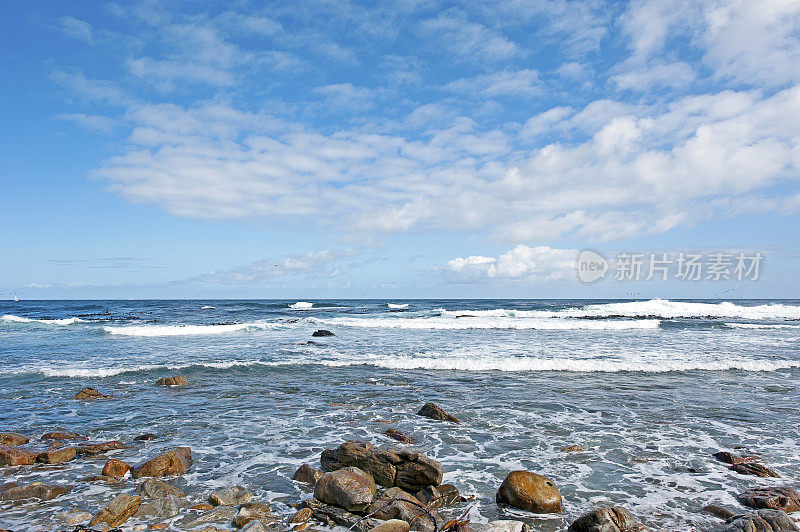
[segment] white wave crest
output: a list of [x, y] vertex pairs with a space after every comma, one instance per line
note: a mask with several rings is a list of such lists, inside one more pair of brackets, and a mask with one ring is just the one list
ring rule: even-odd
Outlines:
[[80, 318], [75, 317], [60, 319], [33, 319], [9, 314], [1, 317], [0, 318], [5, 321], [20, 323], [39, 323], [51, 325], [68, 325], [86, 321]]
[[305, 310], [313, 308], [313, 303], [309, 302], [300, 301], [289, 305], [289, 308], [295, 310]]
[[780, 324], [762, 324], [740, 323], [725, 323], [725, 325], [732, 328], [753, 329], [793, 329], [800, 328], [800, 325]]
[[409, 304], [400, 304], [388, 303], [387, 306], [390, 309], [405, 309], [409, 308]]
[[169, 325], [159, 326], [155, 325], [137, 326], [106, 326], [102, 328], [105, 332], [115, 335], [139, 337], [187, 336], [196, 335], [209, 335], [229, 333], [247, 330], [263, 330], [276, 328], [282, 326], [277, 323], [254, 323], [227, 324], [217, 325]]
[[361, 318], [344, 317], [325, 319], [310, 319], [311, 322], [348, 327], [411, 329], [430, 329], [453, 330], [482, 329], [522, 329], [545, 330], [574, 330], [579, 329], [594, 330], [655, 329], [659, 327], [660, 320], [566, 320], [554, 318], [527, 319], [523, 318], [494, 318], [471, 317], [458, 319], [439, 317], [417, 318]]
[[46, 377], [84, 378], [101, 378], [110, 377], [122, 374], [160, 370], [167, 370], [174, 371], [186, 369], [192, 367], [222, 369], [227, 369], [235, 367], [245, 367], [259, 365], [274, 366], [280, 363], [265, 362], [258, 360], [245, 360], [241, 361], [235, 361], [215, 362], [211, 361], [174, 364], [139, 364], [123, 365], [112, 367], [88, 367], [84, 364], [78, 365], [38, 366], [29, 366], [11, 369], [0, 369], [0, 374], [40, 374]]
[[218, 307], [206, 305], [201, 307], [201, 310], [215, 309]]

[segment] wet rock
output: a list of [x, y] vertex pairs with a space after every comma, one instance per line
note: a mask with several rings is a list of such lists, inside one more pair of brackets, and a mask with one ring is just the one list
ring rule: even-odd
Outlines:
[[448, 484], [443, 484], [438, 486], [428, 486], [416, 492], [415, 497], [422, 503], [431, 508], [438, 508], [451, 506], [461, 501], [461, 497], [459, 491], [455, 486]]
[[61, 464], [75, 459], [77, 455], [76, 449], [73, 447], [64, 447], [62, 448], [50, 450], [39, 453], [36, 458], [37, 462], [49, 464]]
[[241, 530], [244, 532], [267, 532], [267, 529], [260, 520], [252, 520], [244, 526]]
[[188, 380], [182, 376], [178, 375], [170, 377], [161, 378], [156, 381], [155, 385], [164, 386], [188, 386]]
[[202, 503], [191, 506], [190, 509], [195, 510], [202, 511], [206, 511], [210, 510], [214, 508], [212, 504], [206, 503]]
[[340, 526], [360, 532], [367, 532], [381, 524], [382, 521], [372, 518], [366, 518], [343, 509], [332, 505], [326, 504], [316, 499], [309, 499], [301, 503], [306, 507], [311, 509], [313, 518], [325, 524], [329, 527]]
[[524, 522], [513, 520], [496, 520], [488, 523], [478, 528], [478, 532], [530, 532], [530, 527]]
[[412, 495], [395, 486], [386, 490], [369, 507], [365, 512], [378, 519], [384, 520], [397, 519], [409, 522], [412, 530], [431, 531], [436, 528], [441, 529], [443, 524], [440, 517], [432, 510], [426, 510], [423, 504]]
[[13, 446], [23, 445], [29, 443], [29, 438], [23, 435], [15, 433], [0, 433], [0, 445]]
[[335, 334], [328, 330], [317, 330], [312, 333], [312, 337], [326, 337], [335, 336], [333, 335]]
[[48, 432], [41, 437], [42, 440], [67, 441], [73, 440], [76, 441], [83, 441], [88, 440], [88, 437], [77, 433], [67, 432]]
[[[300, 525], [305, 523], [309, 521], [312, 516], [312, 512], [311, 508], [303, 508], [298, 511], [288, 520], [291, 525]], [[296, 529], [300, 528], [295, 526], [295, 530]]]
[[48, 485], [36, 483], [29, 485], [16, 487], [3, 491], [0, 495], [0, 501], [14, 501], [30, 499], [37, 499], [41, 501], [48, 501], [60, 496], [64, 495], [72, 490], [72, 486]]
[[80, 481], [85, 482], [96, 482], [100, 481], [110, 483], [116, 483], [120, 482], [120, 479], [104, 475], [92, 475], [85, 477], [81, 478]]
[[117, 478], [122, 478], [131, 470], [131, 466], [127, 463], [123, 461], [116, 459], [111, 458], [107, 461], [102, 471], [102, 475]]
[[368, 507], [375, 497], [377, 489], [374, 479], [370, 474], [356, 467], [347, 467], [324, 474], [316, 484], [314, 492], [314, 497], [322, 502], [343, 508], [348, 511], [362, 511]]
[[333, 471], [346, 467], [354, 466], [371, 474], [377, 483], [386, 487], [400, 487], [406, 490], [415, 492], [428, 485], [437, 485], [441, 483], [442, 475], [442, 467], [440, 463], [420, 453], [415, 453], [400, 449], [376, 449], [370, 444], [366, 442], [351, 442], [342, 443], [337, 449], [327, 449], [322, 452], [321, 459], [322, 468], [326, 471]]
[[243, 504], [253, 499], [254, 495], [243, 487], [241, 486], [233, 486], [225, 489], [212, 492], [209, 497], [209, 502], [215, 506], [227, 506]]
[[795, 531], [800, 530], [792, 519], [784, 512], [779, 510], [761, 509], [746, 514], [738, 515], [730, 519], [720, 532], [764, 532]]
[[787, 486], [775, 487], [755, 488], [747, 490], [737, 495], [737, 499], [741, 504], [757, 509], [766, 509], [781, 510], [788, 513], [800, 511], [800, 493], [794, 489]]
[[138, 518], [155, 517], [166, 519], [173, 517], [179, 514], [183, 504], [182, 500], [173, 495], [168, 495], [142, 504], [133, 516]]
[[573, 445], [561, 449], [562, 452], [584, 452], [585, 450], [579, 445]]
[[147, 499], [158, 499], [172, 495], [176, 497], [181, 498], [185, 496], [185, 492], [184, 491], [162, 481], [156, 480], [152, 478], [148, 478], [136, 487], [136, 493]]
[[86, 387], [79, 392], [72, 398], [78, 400], [86, 400], [107, 399], [112, 397], [101, 393], [98, 390], [91, 388]]
[[208, 511], [207, 511], [196, 517], [190, 516], [183, 520], [182, 525], [188, 528], [195, 528], [205, 524], [227, 522], [231, 520], [237, 512], [235, 508], [231, 506], [221, 506]]
[[720, 451], [711, 455], [718, 460], [725, 463], [733, 465], [756, 461], [758, 459], [752, 456], [744, 457], [736, 455], [726, 451]]
[[385, 521], [372, 529], [368, 532], [409, 532], [410, 528], [409, 523], [405, 521], [396, 519], [393, 519]]
[[148, 530], [164, 530], [168, 528], [168, 524], [164, 523], [159, 523], [155, 524], [151, 524], [148, 528]]
[[24, 465], [32, 465], [36, 463], [36, 454], [21, 448], [4, 445], [0, 445], [0, 467], [10, 467]]
[[323, 472], [314, 468], [307, 464], [303, 464], [294, 474], [292, 478], [293, 480], [309, 484], [313, 486], [323, 476]]
[[135, 437], [133, 441], [147, 441], [154, 440], [158, 439], [158, 435], [150, 433], [146, 433]]
[[626, 509], [619, 507], [604, 507], [585, 514], [573, 522], [568, 528], [568, 532], [638, 532], [640, 528], [633, 515]]
[[106, 507], [96, 514], [89, 524], [90, 528], [101, 523], [105, 523], [112, 528], [119, 526], [125, 522], [136, 513], [140, 506], [142, 501], [141, 497], [124, 494], [120, 494], [110, 501]]
[[455, 417], [447, 413], [435, 403], [429, 402], [423, 406], [417, 414], [417, 415], [436, 420], [453, 422], [457, 424], [461, 422]]
[[536, 513], [560, 513], [562, 509], [562, 499], [559, 491], [553, 482], [546, 477], [529, 471], [512, 471], [501, 484], [496, 496], [496, 503], [505, 504], [520, 509]]
[[191, 452], [189, 447], [179, 447], [162, 454], [137, 466], [133, 472], [133, 478], [177, 476], [185, 474], [188, 470], [192, 463]]
[[756, 463], [739, 463], [729, 467], [729, 469], [743, 475], [752, 475], [760, 477], [770, 477], [779, 478], [778, 474], [766, 466]]
[[86, 522], [88, 522], [92, 518], [92, 514], [88, 512], [82, 510], [78, 508], [74, 508], [57, 515], [59, 519], [69, 526], [71, 526]]
[[381, 433], [397, 441], [410, 444], [416, 442], [413, 438], [405, 433], [397, 429], [390, 428]]
[[235, 527], [240, 528], [255, 520], [259, 521], [263, 524], [277, 521], [277, 517], [270, 512], [270, 507], [267, 503], [261, 502], [250, 502], [240, 506], [237, 512], [233, 518], [232, 523]]
[[78, 455], [83, 456], [99, 454], [113, 450], [123, 449], [126, 447], [120, 441], [114, 440], [115, 441], [95, 442], [88, 442], [79, 444], [75, 446]]
[[715, 505], [707, 505], [702, 508], [703, 511], [721, 519], [727, 520], [737, 514], [727, 508], [721, 506]]

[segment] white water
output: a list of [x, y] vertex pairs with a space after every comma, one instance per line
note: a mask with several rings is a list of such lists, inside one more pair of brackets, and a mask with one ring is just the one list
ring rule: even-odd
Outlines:
[[313, 303], [301, 301], [300, 301], [293, 304], [289, 305], [289, 308], [293, 310], [307, 310], [313, 308]]
[[566, 320], [555, 318], [542, 318], [480, 317], [476, 316], [459, 318], [449, 317], [403, 318], [356, 318], [350, 317], [328, 318], [309, 318], [311, 322], [334, 326], [376, 328], [403, 329], [430, 329], [453, 330], [480, 329], [522, 329], [545, 330], [614, 330], [637, 329], [655, 329], [659, 327], [659, 320]]
[[201, 335], [208, 335], [229, 333], [253, 329], [268, 329], [281, 326], [275, 323], [253, 322], [249, 323], [216, 325], [187, 325], [165, 326], [148, 325], [140, 326], [105, 326], [101, 328], [106, 332], [115, 335], [141, 337], [182, 336]]
[[0, 319], [10, 322], [23, 323], [39, 323], [51, 325], [70, 325], [76, 323], [83, 322], [86, 320], [76, 317], [60, 319], [35, 319], [17, 316], [15, 315], [3, 315]]

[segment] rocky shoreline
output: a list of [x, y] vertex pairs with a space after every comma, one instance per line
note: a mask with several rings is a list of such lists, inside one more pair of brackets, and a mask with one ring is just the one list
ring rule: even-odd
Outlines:
[[[76, 477], [75, 482], [101, 483], [117, 493], [92, 513], [77, 507], [56, 516], [64, 525], [52, 530], [99, 531], [194, 530], [297, 531], [339, 527], [360, 532], [526, 532], [537, 529], [523, 519], [474, 523], [469, 519], [475, 498], [462, 496], [457, 485], [441, 483], [446, 465], [418, 451], [396, 446], [376, 447], [365, 441], [344, 441], [337, 447], [322, 450], [317, 464], [303, 464], [291, 478], [308, 494], [288, 503], [292, 510], [290, 514], [275, 512], [269, 501], [259, 500], [243, 486], [233, 485], [212, 491], [181, 489], [172, 482], [191, 471], [193, 460], [190, 442], [162, 452], [136, 465], [111, 456], [96, 475]], [[35, 439], [15, 432], [0, 433], [0, 472], [44, 464], [67, 468], [78, 459], [123, 453], [131, 443], [159, 440], [157, 434], [137, 434], [128, 444], [118, 440], [92, 441], [84, 434], [52, 430]], [[771, 532], [782, 530], [800, 530], [789, 513], [800, 511], [800, 492], [777, 481], [773, 486], [748, 488], [736, 497], [742, 508], [728, 508], [712, 505], [699, 509], [720, 519], [714, 531]], [[499, 486], [493, 503], [525, 514], [560, 514], [563, 509], [562, 496], [554, 481], [539, 472], [512, 469]], [[657, 530], [646, 526], [647, 516], [635, 516], [623, 507], [601, 506], [577, 518], [567, 528], [568, 532], [625, 532]], [[0, 482], [0, 506], [24, 507], [58, 499], [71, 492], [76, 485]], [[735, 473], [765, 478], [780, 478], [779, 474], [753, 456], [741, 456], [721, 450], [712, 456]], [[458, 419], [433, 403], [426, 403], [415, 415], [455, 425], [469, 424], [469, 419]], [[72, 398], [76, 401], [107, 401], [114, 397], [86, 387]], [[413, 437], [394, 428], [382, 433], [405, 447], [414, 443]], [[190, 386], [187, 378], [179, 375], [159, 378], [157, 386]], [[578, 445], [571, 445], [562, 452], [586, 452]], [[0, 512], [0, 532], [6, 529]]]

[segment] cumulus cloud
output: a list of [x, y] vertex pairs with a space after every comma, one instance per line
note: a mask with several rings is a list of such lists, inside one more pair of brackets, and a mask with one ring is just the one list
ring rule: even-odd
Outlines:
[[455, 258], [447, 262], [441, 269], [447, 273], [453, 274], [461, 278], [474, 280], [489, 279], [553, 280], [574, 276], [577, 251], [572, 249], [555, 249], [545, 246], [530, 247], [521, 244], [497, 257], [473, 256]]
[[181, 282], [194, 282], [216, 284], [241, 284], [268, 283], [278, 278], [288, 276], [315, 277], [332, 277], [341, 274], [341, 270], [331, 266], [337, 262], [354, 255], [354, 251], [346, 249], [331, 249], [300, 254], [294, 254], [272, 259], [263, 259], [244, 266], [228, 270], [212, 272], [191, 278]]
[[463, 78], [448, 84], [445, 88], [450, 91], [490, 97], [505, 96], [532, 96], [542, 92], [538, 71], [530, 69], [524, 69], [516, 71], [502, 71], [489, 74], [480, 75], [470, 78]]

